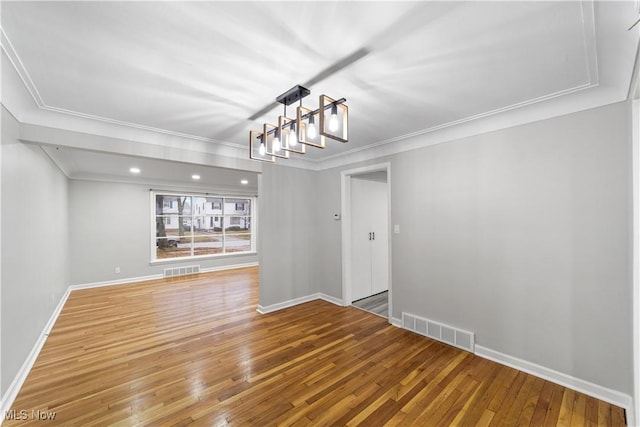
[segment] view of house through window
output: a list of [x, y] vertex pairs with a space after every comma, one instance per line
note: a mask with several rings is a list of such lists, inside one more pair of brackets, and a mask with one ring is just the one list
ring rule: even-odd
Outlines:
[[253, 251], [254, 243], [252, 224], [252, 199], [239, 197], [224, 197], [166, 194], [156, 193], [154, 214], [156, 227], [155, 248], [155, 259], [165, 259]]

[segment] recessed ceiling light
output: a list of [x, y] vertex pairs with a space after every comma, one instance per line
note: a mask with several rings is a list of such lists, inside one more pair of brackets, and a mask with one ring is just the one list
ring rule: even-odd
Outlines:
[[135, 167], [131, 167], [130, 169], [130, 173], [134, 174], [138, 174], [142, 171], [139, 168]]
[[199, 180], [201, 178], [200, 175], [194, 174], [192, 176], [193, 181], [194, 180]]
[[241, 184], [246, 185], [248, 184], [248, 180], [244, 179], [242, 181], [241, 179]]

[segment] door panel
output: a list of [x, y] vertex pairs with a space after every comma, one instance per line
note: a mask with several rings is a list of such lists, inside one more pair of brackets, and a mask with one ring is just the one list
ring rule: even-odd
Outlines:
[[353, 177], [351, 181], [351, 209], [352, 251], [351, 255], [352, 263], [351, 277], [352, 289], [352, 301], [367, 297], [383, 291], [388, 290], [388, 212], [387, 183], [360, 179]]
[[387, 184], [383, 182], [368, 181], [369, 192], [369, 207], [371, 230], [375, 234], [375, 238], [371, 242], [372, 294], [376, 294], [388, 290], [388, 209]]
[[368, 192], [366, 186], [367, 181], [356, 179], [351, 179], [351, 233], [352, 249], [351, 258], [352, 262], [351, 277], [352, 290], [351, 299], [354, 301], [371, 295], [371, 241], [369, 241], [370, 225], [368, 212], [369, 198]]

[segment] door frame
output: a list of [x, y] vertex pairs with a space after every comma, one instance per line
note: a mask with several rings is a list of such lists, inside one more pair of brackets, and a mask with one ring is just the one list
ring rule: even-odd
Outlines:
[[629, 425], [637, 424], [640, 420], [640, 86], [637, 82], [635, 92], [631, 103], [632, 123], [632, 207], [633, 211], [632, 264], [632, 312], [633, 348], [632, 352], [633, 362], [633, 390], [631, 414], [627, 414]]
[[388, 241], [388, 278], [389, 290], [388, 294], [389, 302], [388, 320], [391, 323], [392, 316], [392, 241], [391, 218], [391, 162], [387, 162], [341, 171], [341, 212], [342, 222], [341, 227], [342, 239], [342, 302], [344, 306], [349, 306], [352, 304], [351, 297], [351, 288], [352, 290], [351, 277], [352, 268], [351, 251], [352, 246], [351, 237], [352, 220], [351, 213], [351, 178], [355, 176], [371, 172], [382, 171], [386, 171], [387, 177], [387, 217]]

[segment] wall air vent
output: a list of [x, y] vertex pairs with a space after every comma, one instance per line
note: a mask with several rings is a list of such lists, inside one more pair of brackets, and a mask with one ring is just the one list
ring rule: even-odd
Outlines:
[[194, 266], [189, 266], [169, 268], [165, 268], [163, 277], [166, 278], [181, 276], [194, 274], [198, 274], [200, 271], [200, 265], [192, 265]]
[[474, 351], [475, 340], [474, 333], [456, 328], [411, 314], [402, 312], [402, 326], [403, 328], [427, 337], [446, 343], [473, 353]]

